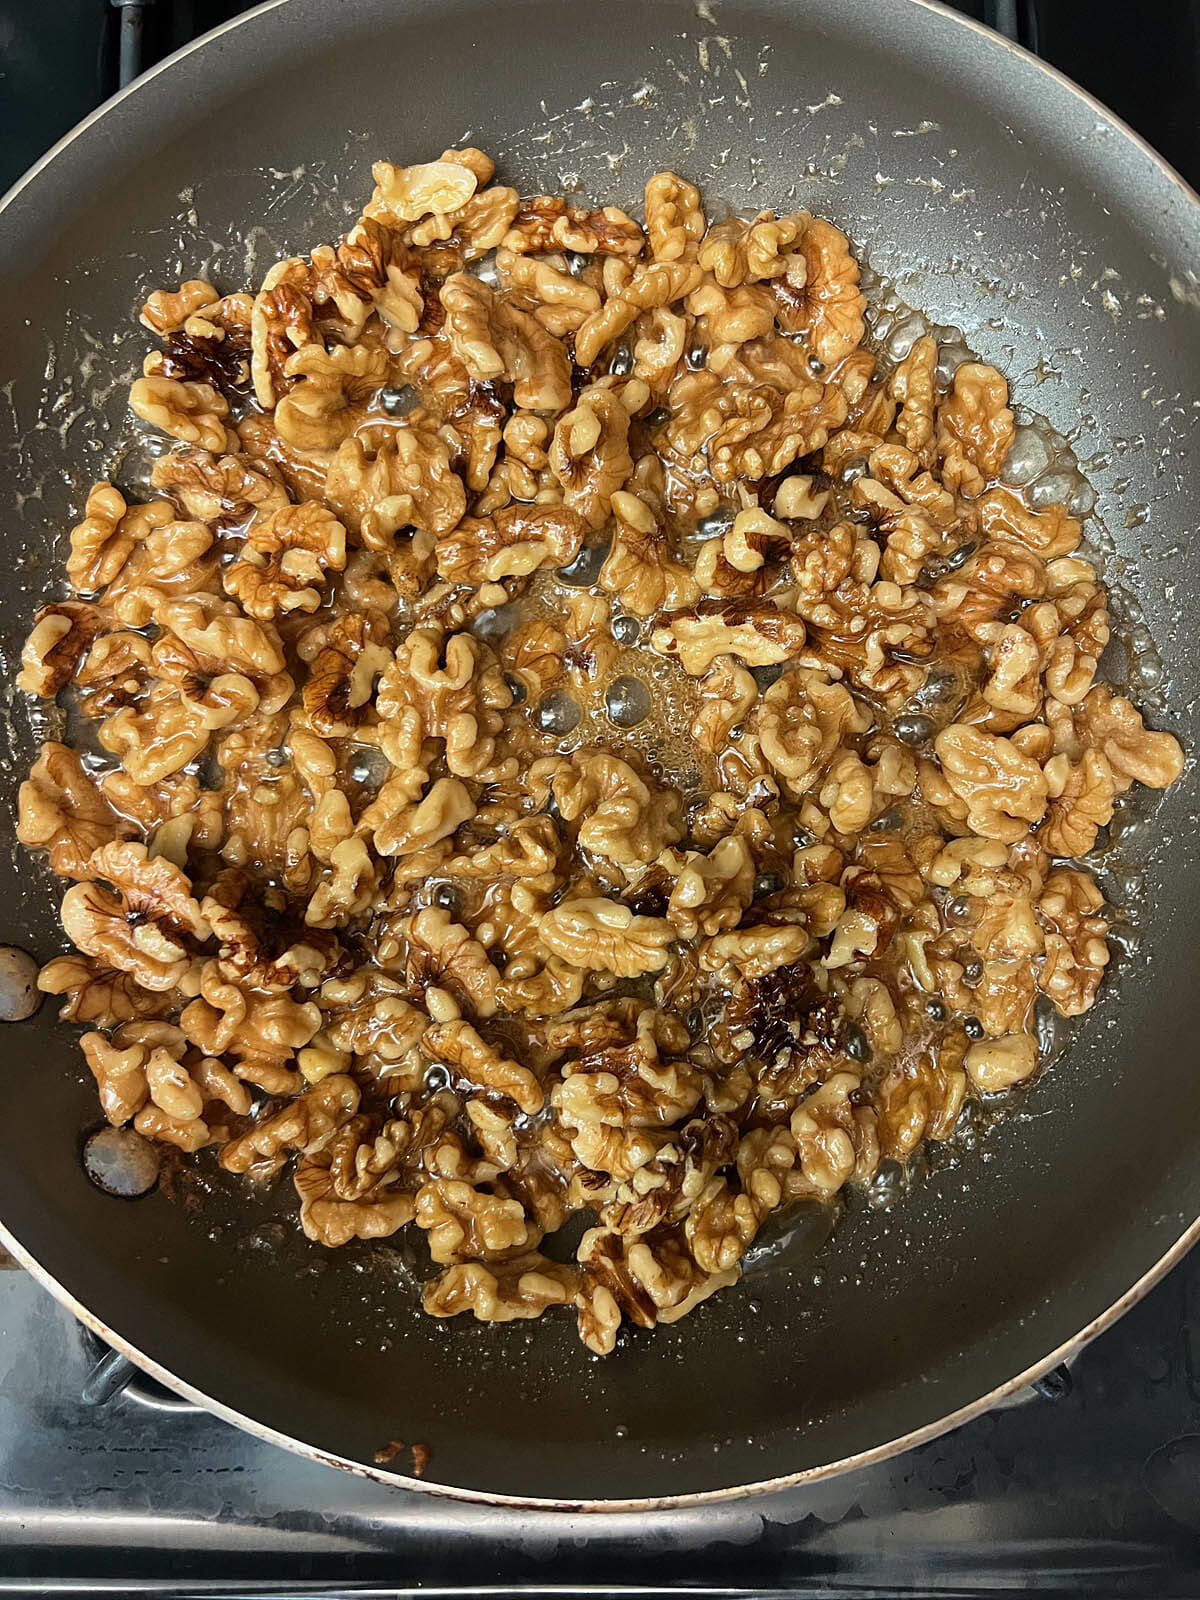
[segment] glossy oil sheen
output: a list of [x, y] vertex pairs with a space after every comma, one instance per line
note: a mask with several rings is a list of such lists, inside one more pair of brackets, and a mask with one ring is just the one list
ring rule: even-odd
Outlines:
[[[1200, 367], [1200, 295], [1187, 269], [1200, 257], [1196, 202], [1106, 116], [1039, 67], [949, 15], [912, 2], [862, 9], [839, 0], [694, 6], [669, 0], [511, 0], [489, 5], [453, 0], [289, 0], [254, 15], [145, 80], [51, 159], [0, 215], [0, 342], [12, 388], [0, 395], [7, 573], [0, 604], [7, 696], [28, 617], [59, 571], [66, 529], [90, 479], [112, 466], [125, 428], [122, 388], [93, 403], [113, 366], [133, 369], [143, 339], [109, 345], [147, 288], [209, 267], [226, 288], [345, 226], [368, 193], [371, 158], [426, 159], [469, 138], [501, 157], [501, 176], [530, 191], [573, 188], [632, 205], [651, 171], [672, 164], [736, 207], [802, 204], [842, 224], [901, 293], [1013, 375], [1015, 396], [1079, 437], [1116, 550], [1110, 573], [1143, 607], [1167, 671], [1157, 719], [1195, 749], [1200, 603], [1187, 550], [1196, 495], [1183, 454], [1194, 431], [1193, 376]], [[1059, 1063], [975, 1154], [921, 1186], [894, 1211], [857, 1208], [813, 1262], [781, 1252], [676, 1327], [633, 1338], [604, 1363], [581, 1349], [569, 1318], [491, 1328], [419, 1317], [402, 1247], [317, 1251], [265, 1196], [213, 1194], [197, 1212], [162, 1195], [120, 1203], [91, 1187], [78, 1156], [97, 1114], [71, 1029], [43, 1013], [0, 1034], [0, 1218], [52, 1276], [136, 1348], [217, 1402], [280, 1434], [365, 1466], [394, 1438], [430, 1447], [425, 1483], [495, 1494], [587, 1502], [703, 1493], [821, 1468], [935, 1423], [1038, 1361], [1111, 1305], [1166, 1252], [1200, 1212], [1200, 997], [1192, 955], [1200, 934], [1194, 766], [1155, 812], [1142, 944]], [[61, 948], [51, 879], [14, 845], [0, 854], [0, 935], [45, 957]], [[11, 801], [35, 743], [25, 707], [4, 716], [3, 785]], [[1130, 506], [1150, 507], [1148, 520], [1125, 528]], [[88, 334], [103, 345], [87, 377]]]

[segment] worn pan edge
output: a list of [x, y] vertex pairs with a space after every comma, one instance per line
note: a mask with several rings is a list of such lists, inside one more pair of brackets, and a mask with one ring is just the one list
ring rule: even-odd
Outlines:
[[[777, 1477], [687, 1494], [628, 1499], [575, 1500], [502, 1494], [419, 1479], [325, 1451], [257, 1421], [205, 1393], [148, 1356], [96, 1316], [59, 1282], [0, 1220], [0, 1244], [53, 1297], [101, 1339], [167, 1388], [248, 1434], [309, 1459], [383, 1484], [467, 1503], [546, 1512], [631, 1513], [688, 1508], [798, 1487], [879, 1463], [939, 1437], [978, 1417], [1072, 1358], [1140, 1301], [1200, 1240], [1199, 1217], [1128, 1290], [1077, 1333], [1030, 1366], [973, 1401], [921, 1427], [847, 1457]], [[948, 20], [983, 39], [989, 49], [1002, 48], [1071, 95], [1109, 127], [1192, 206], [1200, 209], [1200, 195], [1145, 139], [1095, 97], [1057, 69], [1001, 35], [936, 0], [906, 0], [909, 5]], [[64, 154], [77, 139], [153, 80], [242, 26], [287, 4], [288, 0], [267, 0], [190, 42], [154, 66], [68, 131], [0, 199], [0, 218]]]

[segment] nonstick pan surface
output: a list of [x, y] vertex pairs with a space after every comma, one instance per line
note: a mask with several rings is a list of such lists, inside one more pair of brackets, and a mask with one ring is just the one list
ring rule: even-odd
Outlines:
[[[802, 204], [839, 222], [909, 302], [964, 330], [973, 349], [1011, 374], [1016, 397], [1071, 434], [1100, 494], [1095, 537], [1109, 548], [1108, 578], [1128, 619], [1147, 621], [1162, 658], [1162, 681], [1139, 690], [1157, 720], [1195, 749], [1200, 591], [1195, 579], [1194, 379], [1200, 364], [1197, 201], [1137, 139], [1067, 82], [989, 33], [917, 2], [560, 0], [280, 0], [227, 27], [153, 72], [71, 135], [8, 200], [0, 217], [0, 395], [8, 572], [0, 594], [6, 689], [4, 776], [12, 798], [41, 732], [10, 687], [27, 621], [59, 571], [64, 534], [92, 479], [123, 468], [125, 383], [142, 352], [134, 313], [148, 287], [196, 274], [241, 287], [277, 258], [338, 234], [362, 205], [372, 159], [418, 160], [468, 140], [486, 146], [518, 187], [636, 204], [648, 174], [674, 166], [733, 208]], [[1110, 859], [1120, 894], [1139, 914], [1141, 951], [1124, 957], [1068, 1053], [994, 1129], [892, 1209], [858, 1204], [818, 1255], [799, 1238], [676, 1327], [632, 1338], [603, 1363], [582, 1350], [569, 1317], [493, 1328], [420, 1317], [401, 1246], [320, 1251], [263, 1197], [184, 1188], [131, 1204], [104, 1198], [82, 1175], [78, 1146], [97, 1115], [73, 1034], [50, 1008], [4, 1032], [0, 1057], [0, 1214], [20, 1252], [67, 1302], [190, 1394], [267, 1436], [405, 1483], [409, 1453], [377, 1466], [374, 1455], [392, 1439], [429, 1448], [425, 1488], [576, 1504], [664, 1500], [826, 1471], [940, 1427], [1103, 1321], [1189, 1242], [1200, 1207], [1200, 994], [1195, 965], [1200, 919], [1194, 766]], [[14, 844], [0, 854], [2, 935], [45, 958], [63, 947], [50, 876]]]

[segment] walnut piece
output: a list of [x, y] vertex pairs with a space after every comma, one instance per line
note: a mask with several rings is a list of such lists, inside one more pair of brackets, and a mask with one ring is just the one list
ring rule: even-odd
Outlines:
[[1046, 811], [1047, 785], [1042, 771], [1010, 741], [961, 724], [955, 724], [938, 735], [934, 745], [951, 789], [967, 805], [967, 819], [973, 830], [982, 836], [1012, 843], [1024, 836], [1028, 826], [1039, 822]]
[[173, 989], [186, 975], [192, 964], [194, 950], [210, 933], [184, 873], [164, 857], [151, 859], [144, 844], [117, 841], [99, 847], [86, 864], [91, 878], [72, 887], [64, 897], [61, 914], [64, 929], [80, 951], [130, 975], [144, 989], [157, 992]]
[[956, 369], [950, 393], [937, 411], [937, 441], [947, 487], [970, 496], [978, 496], [988, 481], [997, 477], [1014, 437], [1013, 415], [1008, 406], [1008, 384], [994, 368], [977, 362], [964, 362]]
[[787, 257], [783, 275], [775, 280], [778, 321], [786, 332], [802, 334], [816, 359], [830, 366], [854, 349], [863, 338], [865, 300], [859, 289], [859, 270], [844, 233], [821, 219], [813, 219], [804, 230], [797, 250]]
[[598, 898], [583, 898], [562, 903], [543, 914], [539, 927], [539, 937], [551, 952], [579, 969], [611, 973], [614, 977], [626, 978], [660, 970], [667, 961], [666, 949], [675, 935], [670, 923], [663, 919], [635, 915], [625, 906]]

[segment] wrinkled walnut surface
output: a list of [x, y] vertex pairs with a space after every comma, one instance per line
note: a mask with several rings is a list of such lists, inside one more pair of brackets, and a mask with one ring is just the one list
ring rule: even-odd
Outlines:
[[[495, 185], [491, 159], [469, 148], [406, 169], [379, 162], [374, 194], [344, 241], [274, 265], [258, 292], [225, 295], [199, 278], [150, 295], [141, 320], [160, 339], [130, 397], [135, 415], [176, 444], [156, 462], [149, 504], [96, 484], [70, 537], [69, 593], [39, 611], [22, 656], [20, 688], [73, 704], [87, 752], [47, 743], [20, 794], [19, 835], [65, 882], [61, 922], [73, 944], [39, 978], [74, 1022], [107, 1119], [262, 1183], [290, 1174], [303, 1233], [327, 1248], [419, 1229], [436, 1268], [424, 1291], [429, 1314], [506, 1322], [573, 1305], [587, 1346], [608, 1354], [622, 1327], [671, 1323], [735, 1280], [764, 1224], [800, 1201], [819, 1205], [953, 1131], [967, 1098], [1011, 1090], [1037, 1071], [1036, 1004], [1076, 1017], [1093, 1005], [1107, 962], [1111, 909], [1080, 864], [1132, 784], [1163, 788], [1180, 776], [1182, 750], [1095, 674], [1109, 636], [1105, 592], [1065, 506], [1032, 507], [997, 480], [1014, 435], [1006, 378], [971, 360], [943, 386], [931, 337], [889, 369], [867, 345], [857, 259], [837, 227], [804, 211], [707, 221], [700, 192], [672, 172], [649, 178], [644, 225], [614, 206], [592, 209]], [[570, 1264], [543, 1254], [544, 1241], [582, 1210], [590, 1219]]]

